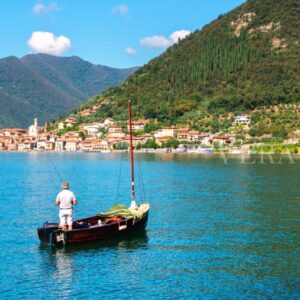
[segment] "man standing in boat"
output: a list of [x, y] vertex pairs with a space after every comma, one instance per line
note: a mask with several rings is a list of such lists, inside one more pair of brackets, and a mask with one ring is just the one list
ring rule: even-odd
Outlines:
[[73, 192], [69, 190], [69, 184], [65, 181], [62, 185], [62, 190], [57, 196], [55, 203], [55, 205], [59, 205], [59, 209], [60, 227], [64, 230], [68, 229], [72, 231], [73, 217], [73, 205], [77, 205], [77, 201]]

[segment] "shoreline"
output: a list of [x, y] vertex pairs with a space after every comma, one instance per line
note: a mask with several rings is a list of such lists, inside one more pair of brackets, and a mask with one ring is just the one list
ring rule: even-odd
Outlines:
[[[201, 152], [189, 151], [183, 152], [169, 151], [166, 149], [154, 150], [156, 149], [149, 149], [147, 150], [134, 150], [134, 153], [139, 154], [162, 154], [166, 155], [167, 154], [172, 155], [176, 154], [177, 155], [189, 155], [212, 156], [230, 156], [234, 157], [247, 156], [270, 155], [281, 156], [279, 155], [291, 156], [289, 155], [296, 156], [300, 156], [300, 153], [290, 153], [284, 152], [280, 153], [272, 152], [242, 152], [238, 153], [227, 151], [222, 152], [218, 151], [210, 152], [212, 153]], [[128, 153], [128, 150], [122, 150], [88, 151], [65, 151], [47, 150], [26, 150], [22, 151], [14, 150], [0, 150], [0, 153], [39, 153], [37, 154], [46, 153], [69, 153], [67, 154], [76, 153], [86, 153], [86, 154], [90, 153], [109, 154]]]

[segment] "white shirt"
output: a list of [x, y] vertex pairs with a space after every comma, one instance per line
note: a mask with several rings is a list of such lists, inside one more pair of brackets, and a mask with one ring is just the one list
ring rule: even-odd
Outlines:
[[60, 205], [60, 209], [69, 209], [73, 207], [73, 201], [77, 200], [76, 199], [74, 193], [69, 190], [65, 189], [66, 190], [62, 190], [57, 196], [56, 200], [57, 204], [59, 201]]

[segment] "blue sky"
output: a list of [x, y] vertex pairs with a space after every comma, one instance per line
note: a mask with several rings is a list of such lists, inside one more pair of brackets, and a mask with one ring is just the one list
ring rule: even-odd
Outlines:
[[246, 1], [242, 0], [136, 0], [121, 1], [109, 0], [67, 0], [55, 1], [7, 0], [0, 0], [0, 31], [2, 42], [0, 46], [0, 58], [12, 55], [20, 57], [30, 53], [42, 52], [62, 56], [69, 56], [76, 55], [93, 63], [122, 68], [142, 65], [161, 53], [180, 38], [202, 27], [216, 18], [221, 14], [231, 10]]

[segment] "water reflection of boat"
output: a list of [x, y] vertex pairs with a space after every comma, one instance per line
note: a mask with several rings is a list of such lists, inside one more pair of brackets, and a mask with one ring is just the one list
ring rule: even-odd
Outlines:
[[73, 230], [66, 230], [60, 229], [58, 223], [44, 223], [43, 227], [37, 229], [40, 242], [49, 243], [53, 245], [62, 244], [66, 245], [71, 244], [85, 243], [90, 241], [107, 240], [124, 235], [139, 229], [145, 229], [147, 223], [149, 210], [150, 206], [149, 203], [143, 203], [137, 207], [135, 197], [134, 174], [133, 148], [131, 106], [130, 100], [128, 105], [130, 136], [130, 145], [129, 149], [131, 166], [131, 204], [129, 208], [117, 206], [105, 213], [100, 214], [90, 217], [78, 220], [73, 223]]
[[62, 253], [66, 255], [74, 252], [87, 251], [93, 251], [99, 249], [103, 249], [107, 248], [114, 249], [121, 249], [134, 250], [148, 247], [148, 238], [146, 230], [140, 229], [142, 230], [137, 230], [132, 233], [128, 233], [125, 240], [123, 237], [117, 237], [112, 239], [104, 240], [98, 240], [93, 242], [89, 242], [81, 244], [74, 244], [67, 247], [57, 247], [53, 248], [46, 244], [40, 244], [39, 248], [41, 252], [42, 251], [51, 251], [51, 254]]

